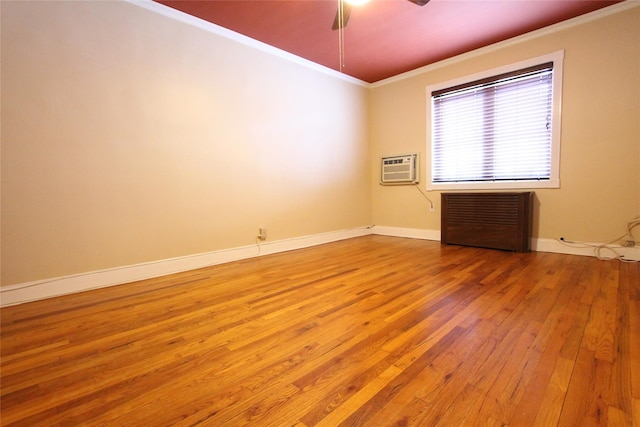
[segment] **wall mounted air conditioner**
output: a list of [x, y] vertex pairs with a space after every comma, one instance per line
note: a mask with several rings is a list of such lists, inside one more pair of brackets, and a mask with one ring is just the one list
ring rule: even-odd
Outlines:
[[381, 176], [380, 180], [381, 184], [414, 184], [419, 182], [418, 171], [418, 153], [413, 154], [394, 156], [386, 156], [381, 158]]

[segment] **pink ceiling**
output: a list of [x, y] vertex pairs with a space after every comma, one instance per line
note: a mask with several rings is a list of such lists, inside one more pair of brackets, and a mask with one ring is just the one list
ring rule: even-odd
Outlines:
[[[344, 73], [367, 82], [374, 82], [469, 51], [615, 4], [622, 0], [431, 0], [427, 5], [420, 7], [406, 0], [372, 0], [363, 6], [354, 7], [344, 33]], [[166, 5], [333, 69], [339, 70], [338, 32], [331, 29], [337, 8], [337, 0], [155, 0]]]

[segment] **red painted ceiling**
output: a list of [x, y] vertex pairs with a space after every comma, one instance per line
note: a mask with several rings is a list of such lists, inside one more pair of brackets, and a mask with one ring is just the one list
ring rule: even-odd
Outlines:
[[[365, 5], [354, 7], [344, 33], [344, 62], [343, 73], [371, 83], [463, 53], [615, 4], [622, 0], [432, 0], [422, 8], [406, 0], [372, 0]], [[331, 29], [337, 8], [338, 0], [155, 0], [166, 5], [333, 69], [340, 70], [338, 32]]]

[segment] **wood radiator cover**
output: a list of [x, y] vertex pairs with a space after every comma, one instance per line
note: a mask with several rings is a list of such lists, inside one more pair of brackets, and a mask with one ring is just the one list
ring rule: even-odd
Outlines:
[[532, 212], [534, 192], [492, 192], [490, 193], [441, 193], [442, 206], [441, 215], [441, 242], [445, 244], [451, 244], [509, 250], [519, 252], [528, 252], [531, 248]]

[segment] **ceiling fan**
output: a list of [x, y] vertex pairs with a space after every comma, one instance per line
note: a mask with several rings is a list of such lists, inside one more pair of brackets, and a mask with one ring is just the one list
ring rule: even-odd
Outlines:
[[[332, 26], [332, 30], [336, 30], [343, 29], [347, 24], [351, 13], [351, 9], [353, 4], [362, 4], [368, 0], [360, 0], [356, 1], [352, 0], [338, 0], [338, 9]], [[431, 0], [406, 0], [419, 6], [424, 6]]]

